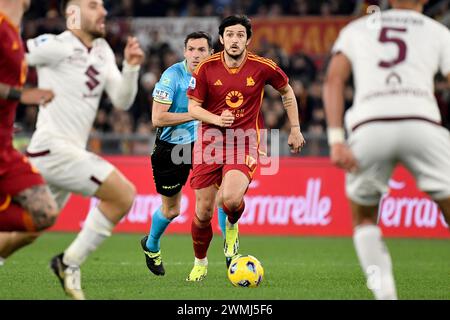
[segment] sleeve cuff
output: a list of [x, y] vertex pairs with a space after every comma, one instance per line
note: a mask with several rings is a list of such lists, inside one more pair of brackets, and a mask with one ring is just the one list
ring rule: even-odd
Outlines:
[[130, 72], [135, 72], [139, 71], [141, 66], [139, 65], [130, 65], [125, 59], [123, 62], [123, 71]]
[[200, 103], [202, 103], [205, 101], [200, 99], [199, 99], [196, 97], [189, 94], [187, 94], [187, 97], [196, 101]]

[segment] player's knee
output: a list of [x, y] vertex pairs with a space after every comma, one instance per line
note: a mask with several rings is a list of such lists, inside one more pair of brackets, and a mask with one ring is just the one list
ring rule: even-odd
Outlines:
[[42, 231], [51, 227], [55, 224], [59, 211], [56, 203], [52, 198], [47, 201], [43, 207], [40, 207], [30, 213], [33, 219], [36, 231]]
[[171, 220], [179, 216], [180, 212], [180, 208], [177, 206], [173, 207], [168, 207], [165, 211], [164, 213], [165, 217]]
[[56, 216], [45, 216], [43, 217], [35, 217], [34, 221], [35, 229], [37, 232], [43, 231], [53, 226], [56, 221]]
[[121, 193], [120, 198], [117, 199], [118, 204], [117, 204], [124, 212], [128, 212], [132, 206], [137, 193], [135, 187], [131, 182], [127, 181], [122, 189]]
[[198, 227], [203, 228], [207, 227], [210, 225], [212, 218], [212, 216], [208, 215], [199, 215], [197, 212], [196, 214], [193, 221]]
[[197, 215], [200, 220], [205, 221], [207, 220], [211, 220], [212, 217], [214, 212], [214, 205], [204, 204], [202, 205], [197, 205], [196, 215]]
[[128, 182], [128, 189], [127, 200], [129, 207], [131, 207], [137, 194], [137, 191], [135, 185], [130, 182], [129, 184]]
[[227, 193], [229, 194], [224, 194], [223, 199], [223, 203], [226, 208], [231, 211], [237, 211], [241, 205], [243, 200], [242, 197], [232, 193]]

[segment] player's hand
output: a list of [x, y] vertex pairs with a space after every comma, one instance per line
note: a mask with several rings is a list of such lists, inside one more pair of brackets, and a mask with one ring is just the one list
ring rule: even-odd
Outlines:
[[225, 109], [217, 119], [217, 121], [215, 124], [220, 127], [231, 127], [231, 126], [234, 122], [235, 118], [234, 114], [230, 111]]
[[128, 64], [133, 65], [140, 65], [144, 62], [145, 55], [136, 37], [128, 37], [126, 46], [124, 52], [125, 59]]
[[351, 150], [346, 144], [342, 143], [336, 143], [331, 146], [330, 154], [331, 162], [335, 165], [345, 170], [350, 172], [354, 172], [358, 170], [358, 163]]
[[54, 95], [53, 91], [49, 90], [45, 90], [36, 88], [27, 88], [22, 90], [20, 101], [22, 104], [29, 105], [43, 105], [43, 106], [52, 101], [54, 97]]
[[290, 152], [293, 153], [298, 153], [305, 144], [306, 142], [301, 132], [299, 127], [293, 127], [288, 138], [288, 144], [290, 148]]

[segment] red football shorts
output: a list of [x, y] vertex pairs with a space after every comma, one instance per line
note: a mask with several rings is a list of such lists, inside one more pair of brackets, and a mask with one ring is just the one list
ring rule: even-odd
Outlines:
[[248, 177], [249, 181], [251, 181], [257, 167], [258, 158], [257, 154], [250, 155], [248, 151], [236, 151], [232, 152], [233, 161], [225, 161], [225, 153], [216, 158], [222, 160], [215, 163], [210, 163], [213, 161], [202, 161], [198, 163], [199, 158], [194, 156], [193, 170], [191, 175], [190, 184], [193, 189], [200, 189], [215, 185], [220, 186], [223, 178], [228, 171], [235, 170], [241, 171], [243, 173]]
[[29, 162], [27, 158], [17, 151], [13, 150], [13, 154], [9, 158], [13, 160], [1, 164], [0, 172], [0, 194], [14, 196], [27, 189], [37, 185], [42, 185], [46, 183], [36, 168], [33, 167]]

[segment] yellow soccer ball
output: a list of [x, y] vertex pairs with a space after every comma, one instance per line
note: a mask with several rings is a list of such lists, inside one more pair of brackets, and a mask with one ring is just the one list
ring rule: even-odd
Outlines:
[[243, 255], [233, 259], [229, 267], [228, 272], [228, 277], [231, 282], [234, 286], [243, 287], [258, 287], [261, 283], [263, 279], [264, 275], [264, 270], [259, 260], [253, 256], [249, 255]]

